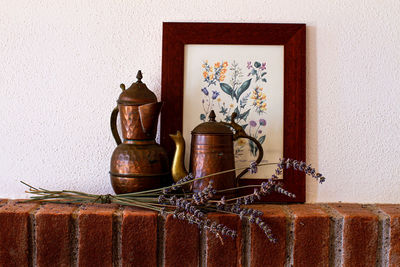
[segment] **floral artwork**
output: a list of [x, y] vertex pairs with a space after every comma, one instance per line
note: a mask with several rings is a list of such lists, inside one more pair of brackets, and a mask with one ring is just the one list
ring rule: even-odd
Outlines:
[[[242, 66], [235, 61], [224, 61], [210, 62], [206, 59], [202, 64], [202, 74], [203, 81], [200, 89], [202, 94], [202, 99], [200, 99], [202, 107], [202, 112], [199, 116], [200, 120], [206, 122], [210, 111], [214, 110], [217, 116], [217, 121], [231, 122], [231, 113], [236, 112], [237, 114], [236, 122], [244, 128], [247, 134], [255, 138], [262, 144], [269, 141], [266, 138], [267, 125], [266, 114], [268, 111], [268, 98], [266, 90], [268, 84], [268, 80], [267, 62], [257, 61], [248, 61], [246, 65]], [[258, 150], [256, 145], [252, 141], [242, 138], [235, 143], [235, 155], [237, 159], [243, 158], [247, 147], [249, 152], [253, 158], [256, 156]]]
[[[205, 45], [191, 44], [185, 45], [184, 70], [183, 107], [183, 136], [186, 141], [186, 151], [190, 151], [192, 131], [199, 124], [208, 121], [211, 110], [215, 112], [217, 121], [230, 122], [232, 113], [238, 113], [235, 122], [244, 128], [246, 133], [260, 142], [265, 152], [261, 163], [267, 163], [283, 157], [283, 142], [284, 64], [284, 52], [283, 46], [255, 45]], [[235, 160], [235, 166], [240, 167], [248, 166], [252, 161], [256, 160], [259, 154], [258, 148], [253, 142], [245, 138], [241, 138], [234, 142]], [[246, 173], [243, 178], [248, 179], [258, 179], [273, 171], [271, 166], [266, 165], [256, 174]], [[185, 164], [189, 168], [190, 153], [185, 154]]]

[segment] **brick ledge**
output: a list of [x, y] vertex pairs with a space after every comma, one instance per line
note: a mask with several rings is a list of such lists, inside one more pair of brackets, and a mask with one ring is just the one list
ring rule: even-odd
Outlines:
[[12, 200], [0, 200], [0, 266], [8, 266], [12, 263], [18, 266], [205, 266], [285, 266], [400, 266], [400, 204], [384, 204], [370, 205], [337, 203], [319, 204], [267, 205], [260, 204], [251, 206], [264, 211], [264, 219], [270, 226], [274, 234], [279, 240], [276, 244], [270, 243], [258, 228], [245, 222], [241, 222], [237, 216], [215, 213], [209, 215], [214, 220], [221, 222], [238, 231], [239, 237], [235, 239], [226, 238], [223, 245], [214, 236], [199, 232], [197, 227], [174, 219], [170, 216], [164, 219], [154, 212], [113, 205], [66, 205], [26, 203], [22, 204]]

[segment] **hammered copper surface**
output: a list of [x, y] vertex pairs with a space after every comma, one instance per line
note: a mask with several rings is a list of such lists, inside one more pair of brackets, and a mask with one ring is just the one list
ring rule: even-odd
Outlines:
[[[249, 139], [255, 143], [259, 150], [259, 154], [256, 163], [260, 163], [263, 156], [263, 150], [261, 144], [254, 138], [246, 134], [243, 128], [235, 122], [236, 113], [232, 114], [230, 123], [218, 122], [215, 121], [215, 113], [212, 109], [210, 113], [208, 122], [204, 122], [195, 127], [192, 133], [190, 161], [190, 172], [197, 178], [224, 171], [235, 169], [235, 159], [234, 155], [233, 142], [239, 138], [245, 138]], [[211, 180], [213, 181], [213, 187], [217, 190], [221, 190], [236, 187], [240, 178], [250, 169], [246, 168], [236, 177], [235, 170], [199, 180], [193, 182], [193, 192], [199, 192], [206, 188]], [[176, 135], [170, 135], [176, 145], [176, 149], [173, 162], [175, 169], [181, 169], [183, 165], [183, 149], [179, 149], [184, 141], [179, 131]], [[174, 180], [183, 172], [174, 170], [173, 175]], [[231, 195], [223, 193], [228, 196], [233, 195], [234, 191]], [[231, 129], [235, 130], [232, 133]]]
[[144, 132], [141, 125], [141, 119], [139, 115], [138, 108], [138, 106], [130, 105], [123, 105], [119, 104], [118, 106], [119, 108], [121, 127], [123, 139], [131, 139], [137, 140], [148, 139], [148, 138]]
[[153, 140], [149, 141], [126, 141], [118, 146], [113, 152], [111, 160], [111, 174], [117, 175], [124, 174], [140, 174], [145, 175], [152, 174], [156, 175], [165, 173], [169, 171], [168, 166], [169, 168], [168, 159], [165, 150]]
[[159, 114], [164, 103], [160, 102], [155, 102], [153, 103], [147, 104], [139, 106], [138, 109], [141, 120], [140, 119], [141, 123], [142, 129], [147, 137], [151, 139], [155, 139], [157, 132], [157, 124], [159, 116]]
[[155, 188], [159, 188], [159, 187], [163, 186], [163, 181], [169, 177], [167, 176], [157, 176], [145, 178], [140, 177], [138, 178], [129, 178], [110, 175], [112, 186], [116, 194], [121, 194], [141, 191], [148, 190]]
[[[165, 184], [169, 179], [170, 174], [169, 163], [166, 152], [163, 148], [154, 141], [156, 134], [158, 119], [159, 114], [162, 106], [162, 102], [157, 102], [155, 95], [141, 82], [142, 76], [140, 70], [137, 75], [138, 81], [132, 85], [129, 89], [125, 90], [125, 85], [120, 85], [123, 90], [118, 100], [118, 109], [114, 109], [111, 116], [111, 127], [112, 133], [118, 145], [112, 155], [110, 169], [110, 175], [113, 188], [116, 193], [126, 193], [155, 188]], [[116, 124], [118, 112], [120, 115], [123, 143], [118, 133]]]
[[[235, 168], [234, 162], [233, 143], [233, 135], [220, 135], [192, 134], [191, 159], [191, 170], [196, 178], [218, 172]], [[213, 182], [213, 187], [217, 190], [225, 189], [235, 187], [236, 176], [234, 171], [227, 173], [218, 175], [193, 182], [193, 192], [199, 192], [206, 188], [211, 179]]]

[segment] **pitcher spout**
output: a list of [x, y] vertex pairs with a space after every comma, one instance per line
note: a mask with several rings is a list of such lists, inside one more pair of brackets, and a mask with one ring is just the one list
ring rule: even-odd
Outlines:
[[170, 136], [173, 140], [175, 142], [176, 148], [173, 160], [171, 172], [174, 182], [176, 182], [188, 175], [188, 173], [184, 165], [185, 149], [185, 141], [180, 131], [179, 131], [175, 134], [170, 134]]
[[142, 128], [143, 132], [148, 136], [154, 138], [156, 134], [158, 118], [163, 104], [162, 102], [156, 102], [152, 103], [139, 106], [138, 111], [139, 109], [139, 115]]

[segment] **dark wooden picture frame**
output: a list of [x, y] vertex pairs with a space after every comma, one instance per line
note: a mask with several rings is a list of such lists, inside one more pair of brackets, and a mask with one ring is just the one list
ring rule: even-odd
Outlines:
[[[162, 69], [162, 85], [161, 100], [165, 103], [161, 115], [161, 134], [160, 138], [161, 144], [167, 151], [172, 160], [175, 148], [173, 142], [168, 135], [177, 131], [182, 131], [184, 68], [184, 45], [189, 44], [216, 44], [239, 45], [284, 45], [284, 51], [284, 142], [283, 157], [306, 161], [306, 108], [306, 24], [271, 24], [249, 23], [182, 23], [168, 22], [163, 24]], [[295, 194], [297, 198], [291, 198], [274, 192], [262, 199], [267, 202], [305, 202], [305, 173], [289, 169], [284, 171], [282, 183], [285, 189]], [[240, 185], [260, 184], [263, 179], [242, 179]]]

